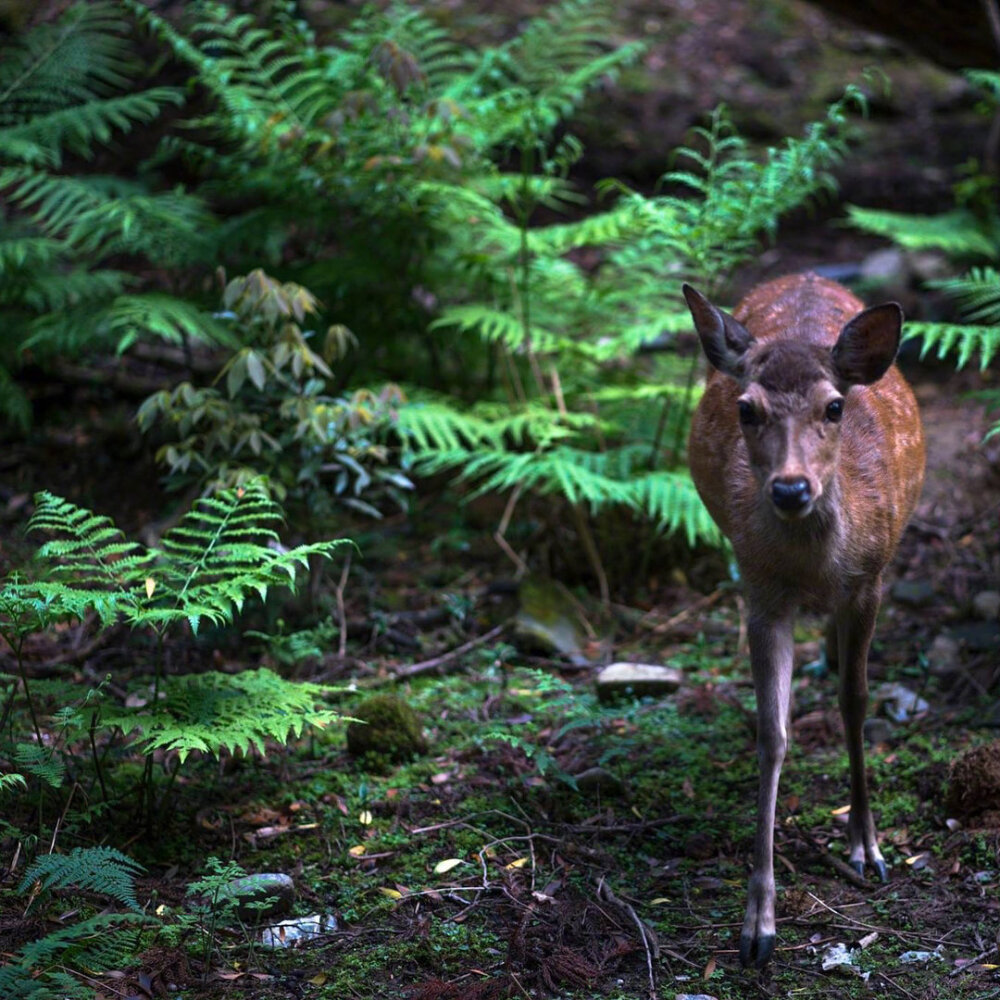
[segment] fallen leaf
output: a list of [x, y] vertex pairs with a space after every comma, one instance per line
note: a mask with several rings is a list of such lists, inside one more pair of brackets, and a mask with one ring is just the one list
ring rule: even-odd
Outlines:
[[145, 580], [145, 591], [148, 599], [151, 599], [156, 588], [156, 581], [151, 577], [147, 577]]
[[403, 894], [395, 889], [384, 887], [380, 887], [380, 892], [387, 897], [391, 899], [398, 900], [403, 898]]
[[522, 857], [506, 865], [504, 870], [518, 869], [524, 867], [528, 862], [528, 858]]
[[433, 871], [437, 874], [443, 874], [464, 863], [462, 859], [456, 858], [449, 858], [438, 862], [434, 867]]
[[373, 821], [373, 816], [370, 810], [362, 810], [358, 817], [359, 821], [362, 825], [370, 825]]
[[707, 962], [702, 974], [702, 978], [706, 980], [710, 979], [714, 972], [716, 967], [716, 960], [713, 955]]
[[348, 853], [354, 857], [360, 857], [364, 855], [366, 851], [366, 845], [361, 844], [350, 847]]

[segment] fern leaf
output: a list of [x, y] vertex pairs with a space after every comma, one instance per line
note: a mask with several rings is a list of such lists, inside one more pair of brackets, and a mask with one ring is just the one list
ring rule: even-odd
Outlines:
[[299, 738], [306, 726], [324, 727], [342, 718], [336, 712], [317, 706], [328, 690], [323, 685], [287, 681], [269, 670], [259, 669], [230, 675], [213, 672], [169, 678], [165, 682], [165, 700], [141, 710], [105, 716], [102, 721], [107, 725], [120, 727], [125, 733], [138, 729], [147, 754], [159, 748], [177, 753], [182, 761], [193, 751], [214, 755], [239, 752], [248, 753], [252, 747], [265, 754], [268, 740], [284, 745], [292, 737]]
[[994, 257], [996, 240], [972, 213], [962, 208], [932, 216], [893, 212], [848, 205], [847, 210], [851, 223], [864, 230], [890, 239], [906, 249], [915, 250], [935, 248], [957, 256], [979, 256]]
[[64, 855], [52, 853], [38, 857], [26, 870], [17, 891], [24, 892], [37, 881], [43, 890], [74, 886], [85, 891], [104, 894], [135, 911], [140, 910], [135, 894], [135, 877], [144, 870], [142, 866], [116, 849], [108, 847], [76, 848]]
[[980, 359], [980, 367], [983, 371], [1000, 351], [1000, 326], [990, 326], [936, 322], [907, 322], [904, 328], [904, 335], [907, 339], [922, 337], [921, 357], [935, 349], [938, 359], [954, 354], [956, 366], [962, 369], [978, 352]]

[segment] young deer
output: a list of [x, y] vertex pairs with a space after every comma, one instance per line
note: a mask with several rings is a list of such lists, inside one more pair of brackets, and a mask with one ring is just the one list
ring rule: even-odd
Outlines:
[[800, 606], [831, 613], [826, 640], [828, 661], [839, 669], [839, 698], [850, 762], [849, 861], [860, 874], [868, 861], [883, 881], [887, 878], [867, 794], [862, 728], [868, 701], [867, 658], [881, 597], [882, 573], [893, 554], [922, 487], [924, 463], [923, 432], [914, 396], [894, 365], [903, 317], [898, 303], [867, 308], [842, 286], [812, 274], [783, 277], [755, 288], [729, 316], [688, 285], [683, 290], [711, 370], [692, 424], [689, 451], [693, 480], [711, 516], [731, 541], [741, 575], [748, 611], [748, 640], [757, 704], [760, 781], [753, 867], [740, 943], [740, 963], [764, 967], [775, 946], [775, 886], [773, 870], [773, 831], [779, 776], [786, 748], [793, 651], [793, 615]]

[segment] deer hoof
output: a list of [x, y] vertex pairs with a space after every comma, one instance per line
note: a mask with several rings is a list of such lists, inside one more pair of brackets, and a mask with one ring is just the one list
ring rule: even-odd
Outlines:
[[864, 861], [860, 860], [851, 860], [849, 863], [851, 868], [861, 877], [865, 877], [865, 868]]
[[776, 934], [760, 934], [755, 936], [748, 933], [742, 933], [740, 939], [739, 957], [742, 968], [754, 967], [762, 970], [770, 960], [774, 951], [776, 940]]
[[878, 874], [879, 878], [882, 883], [886, 883], [888, 880], [888, 869], [886, 864], [883, 859], [878, 859], [873, 862], [874, 867]]

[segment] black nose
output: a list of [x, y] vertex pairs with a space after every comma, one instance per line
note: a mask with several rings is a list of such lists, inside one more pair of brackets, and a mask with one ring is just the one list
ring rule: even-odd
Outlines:
[[794, 479], [775, 480], [772, 486], [772, 501], [777, 508], [787, 511], [794, 511], [799, 510], [807, 505], [811, 499], [811, 494], [808, 480], [802, 476]]

